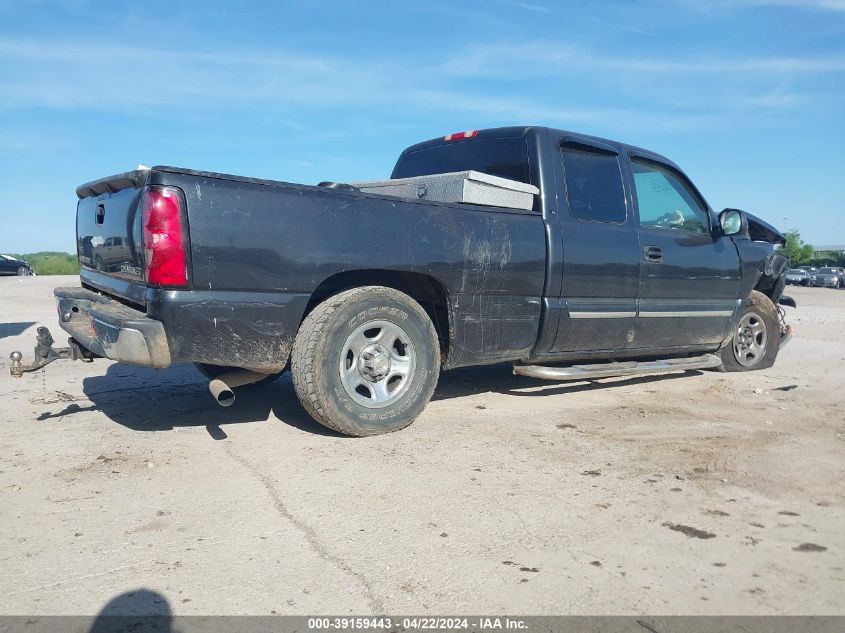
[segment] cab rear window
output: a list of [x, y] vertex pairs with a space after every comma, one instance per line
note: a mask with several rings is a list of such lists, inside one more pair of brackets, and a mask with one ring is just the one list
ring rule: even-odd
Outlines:
[[473, 170], [519, 182], [530, 183], [527, 146], [523, 137], [515, 138], [475, 139], [447, 143], [406, 153], [398, 161], [392, 175], [394, 179], [436, 174]]

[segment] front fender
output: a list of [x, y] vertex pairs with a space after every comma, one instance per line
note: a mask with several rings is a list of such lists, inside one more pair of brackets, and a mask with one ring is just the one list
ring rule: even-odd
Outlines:
[[788, 260], [777, 252], [771, 252], [765, 260], [758, 280], [755, 288], [769, 297], [776, 306], [778, 304], [786, 284], [786, 274]]
[[770, 298], [777, 305], [785, 286], [788, 260], [777, 252], [773, 243], [765, 241], [758, 241], [750, 239], [746, 234], [732, 237], [740, 257], [741, 280], [740, 298], [744, 299], [750, 296], [752, 290], [758, 290]]

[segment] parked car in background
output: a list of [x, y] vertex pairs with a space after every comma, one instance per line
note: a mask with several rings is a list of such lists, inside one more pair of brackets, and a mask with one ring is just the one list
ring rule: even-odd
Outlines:
[[811, 277], [813, 286], [837, 288], [839, 287], [842, 280], [842, 275], [839, 269], [831, 267], [822, 267]]
[[786, 276], [786, 284], [809, 286], [811, 282], [811, 275], [806, 271], [799, 268], [792, 268], [787, 271]]
[[6, 255], [0, 255], [0, 275], [6, 275], [29, 276], [33, 274], [30, 264], [25, 261]]

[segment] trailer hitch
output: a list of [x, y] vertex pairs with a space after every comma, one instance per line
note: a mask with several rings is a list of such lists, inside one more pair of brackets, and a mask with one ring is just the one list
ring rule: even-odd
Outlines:
[[48, 328], [42, 326], [37, 328], [36, 345], [34, 349], [34, 358], [32, 362], [27, 364], [22, 363], [23, 354], [19, 351], [12, 352], [10, 356], [11, 360], [10, 373], [12, 377], [20, 378], [26, 372], [35, 371], [56, 360], [64, 359], [79, 360], [86, 362], [93, 362], [94, 354], [83, 348], [72, 338], [68, 339], [68, 347], [62, 348], [53, 348], [54, 340]]

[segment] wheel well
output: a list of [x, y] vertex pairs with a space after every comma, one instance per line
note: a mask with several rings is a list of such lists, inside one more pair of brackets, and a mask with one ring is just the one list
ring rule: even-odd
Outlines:
[[776, 306], [785, 286], [785, 275], [776, 276], [763, 274], [758, 280], [753, 289], [760, 292], [768, 297]]
[[776, 306], [785, 287], [787, 264], [787, 259], [775, 252], [769, 255], [763, 263], [761, 273], [753, 289], [758, 291], [770, 298]]
[[445, 360], [449, 350], [449, 321], [448, 294], [445, 287], [434, 277], [420, 273], [401, 271], [370, 269], [340, 272], [322, 281], [312, 294], [303, 315], [303, 319], [318, 305], [331, 296], [348, 289], [371, 285], [388, 287], [404, 292], [420, 304], [432, 320], [438, 336], [442, 359]]

